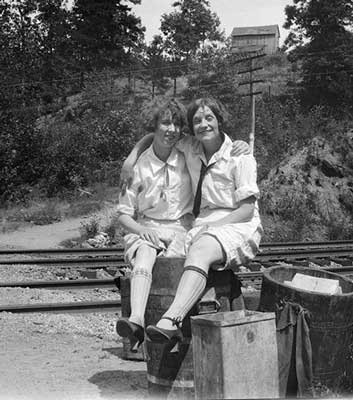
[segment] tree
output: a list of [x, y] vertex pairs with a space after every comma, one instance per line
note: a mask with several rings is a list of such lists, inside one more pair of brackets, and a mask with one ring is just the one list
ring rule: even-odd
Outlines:
[[[123, 66], [128, 58], [131, 62], [131, 56], [143, 40], [145, 28], [141, 26], [141, 20], [131, 13], [131, 8], [121, 0], [77, 0], [73, 8], [74, 39], [77, 50], [76, 57], [83, 71], [95, 69], [100, 70], [104, 68]], [[135, 4], [139, 4], [142, 0], [128, 0], [126, 1]]]
[[159, 86], [164, 87], [167, 73], [167, 61], [164, 54], [164, 43], [162, 37], [159, 35], [155, 35], [151, 43], [147, 46], [146, 50], [146, 54], [147, 58], [146, 61], [146, 65], [150, 73], [150, 77], [152, 85], [152, 99], [155, 95], [155, 89]]
[[3, 106], [9, 105], [13, 108], [30, 105], [36, 97], [36, 87], [30, 83], [38, 80], [38, 73], [40, 69], [38, 64], [39, 42], [39, 31], [37, 23], [36, 10], [36, 0], [16, 0], [9, 2], [2, 0], [0, 3], [0, 58], [1, 68], [3, 76], [0, 84], [0, 88], [4, 102]]
[[237, 67], [234, 63], [234, 57], [232, 52], [230, 39], [228, 39], [225, 46], [219, 47], [209, 46], [197, 55], [192, 73], [188, 75], [188, 89], [182, 94], [191, 100], [192, 98], [211, 95], [220, 99], [225, 103], [229, 103], [237, 91], [239, 78], [235, 72]]
[[58, 93], [57, 89], [58, 84], [65, 75], [69, 62], [72, 58], [68, 51], [70, 47], [68, 43], [70, 36], [69, 13], [62, 5], [63, 0], [17, 0], [11, 2], [4, 0], [0, 2], [0, 59], [3, 76], [0, 89], [11, 108], [30, 107], [38, 108], [38, 104], [49, 103]]
[[161, 23], [161, 30], [166, 40], [170, 47], [170, 51], [171, 55], [181, 59], [187, 59], [195, 55], [206, 42], [221, 41], [224, 39], [224, 33], [219, 30], [220, 22], [218, 16], [209, 9], [209, 0], [181, 0], [173, 3], [173, 7], [177, 9], [168, 15], [163, 13]]
[[181, 0], [173, 3], [175, 10], [171, 13], [162, 15], [160, 29], [163, 35], [166, 51], [172, 63], [171, 76], [174, 80], [174, 93], [176, 90], [176, 78], [182, 74], [191, 58], [196, 55], [198, 51], [208, 43], [224, 40], [224, 33], [219, 29], [220, 23], [218, 16], [210, 10], [209, 0]]
[[70, 13], [63, 5], [63, 0], [43, 0], [38, 3], [38, 20], [40, 27], [40, 46], [41, 72], [42, 85], [41, 90], [44, 103], [50, 102], [54, 96], [58, 95], [67, 85], [67, 78], [71, 76], [72, 66], [72, 45], [71, 34]]
[[307, 105], [321, 104], [328, 105], [337, 109], [351, 105], [353, 101], [353, 81], [352, 77], [353, 65], [352, 49], [353, 45], [353, 35], [351, 31], [353, 24], [353, 0], [294, 0], [294, 4], [285, 7], [286, 19], [284, 27], [292, 30], [285, 42], [285, 46], [291, 50], [291, 58], [302, 60], [302, 75], [303, 97]]

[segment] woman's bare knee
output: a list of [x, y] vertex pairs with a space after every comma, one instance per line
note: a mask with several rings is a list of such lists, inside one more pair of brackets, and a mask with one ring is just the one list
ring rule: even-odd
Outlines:
[[137, 250], [134, 264], [134, 268], [142, 268], [151, 272], [153, 268], [156, 258], [157, 253], [156, 249], [150, 246], [146, 245], [143, 245]]
[[224, 261], [224, 253], [221, 245], [218, 240], [213, 237], [209, 235], [202, 235], [196, 242], [192, 244], [190, 248], [186, 257], [186, 265], [205, 266], [209, 268], [210, 265], [214, 263], [219, 263]]

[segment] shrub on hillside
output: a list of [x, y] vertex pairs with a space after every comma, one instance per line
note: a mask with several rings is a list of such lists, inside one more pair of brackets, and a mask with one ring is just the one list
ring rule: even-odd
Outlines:
[[37, 181], [41, 173], [42, 169], [40, 161], [40, 150], [38, 146], [38, 139], [36, 130], [34, 128], [34, 123], [35, 119], [33, 115], [21, 114], [23, 115], [12, 115], [4, 113], [0, 118], [0, 123], [1, 127], [0, 134], [0, 205], [8, 201], [15, 202], [23, 202], [27, 197], [31, 190], [31, 185]]
[[134, 121], [128, 108], [112, 112], [108, 111], [100, 114], [86, 113], [81, 117], [69, 122], [56, 120], [41, 130], [41, 144], [43, 151], [43, 163], [46, 167], [43, 172], [41, 185], [46, 187], [48, 195], [52, 196], [65, 188], [72, 189], [86, 185], [94, 181], [96, 176], [95, 172], [113, 162], [121, 162], [131, 149], [136, 140], [137, 133]]

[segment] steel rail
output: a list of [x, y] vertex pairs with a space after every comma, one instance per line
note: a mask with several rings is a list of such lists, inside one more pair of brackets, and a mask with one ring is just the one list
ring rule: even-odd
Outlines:
[[29, 304], [0, 305], [0, 312], [22, 313], [47, 312], [53, 313], [92, 312], [103, 312], [111, 311], [115, 312], [120, 310], [121, 306], [121, 300], [107, 300], [105, 301], [76, 302], [66, 303], [51, 303]]
[[[66, 280], [54, 280], [44, 281], [46, 280], [11, 282], [0, 282], [0, 289], [5, 287], [12, 288], [19, 287], [23, 288], [50, 289], [81, 289], [100, 288], [104, 287], [109, 288], [115, 288], [117, 287], [115, 278], [106, 278], [104, 279], [88, 279]], [[235, 272], [235, 274], [241, 281], [247, 280], [262, 279], [263, 271], [250, 271], [248, 272]], [[337, 273], [343, 275], [353, 275], [353, 266], [343, 266], [341, 267], [318, 267], [320, 270]]]
[[[112, 247], [108, 248], [83, 248], [65, 249], [61, 248], [45, 249], [4, 249], [0, 250], [0, 255], [21, 255], [44, 254], [52, 255], [55, 254], [80, 255], [107, 254], [111, 253], [116, 254], [123, 254], [123, 247]], [[264, 250], [280, 248], [307, 248], [334, 247], [353, 246], [353, 240], [337, 240], [335, 241], [300, 242], [265, 242], [260, 244], [260, 249]]]
[[292, 247], [296, 248], [298, 247], [305, 248], [328, 247], [326, 246], [332, 247], [353, 246], [353, 240], [334, 240], [330, 241], [320, 241], [310, 242], [308, 241], [304, 242], [300, 241], [292, 242], [268, 242], [260, 243], [260, 248], [292, 248]]
[[47, 255], [58, 254], [62, 255], [65, 254], [69, 255], [78, 254], [76, 255], [85, 254], [91, 254], [114, 253], [123, 253], [124, 249], [123, 247], [112, 247], [108, 248], [75, 248], [65, 249], [61, 248], [41, 249], [40, 248], [36, 249], [4, 249], [0, 250], [0, 255], [21, 255], [44, 254], [49, 254]]
[[[281, 261], [302, 260], [310, 258], [318, 258], [322, 259], [326, 258], [349, 257], [353, 257], [353, 247], [329, 247], [308, 248], [299, 248], [275, 250], [271, 249], [259, 252], [253, 261], [258, 262]], [[117, 267], [122, 267], [126, 265], [123, 258], [123, 254], [119, 256], [72, 258], [56, 258], [48, 259], [44, 258], [32, 259], [16, 259], [0, 260], [0, 265], [35, 265], [56, 266], [78, 266], [88, 268]]]
[[32, 259], [16, 259], [0, 260], [0, 265], [34, 265], [57, 266], [76, 266], [92, 268], [100, 268], [109, 266], [120, 267], [126, 266], [126, 261], [125, 263], [122, 255], [118, 257], [108, 257], [100, 258], [96, 257], [88, 258], [56, 258], [48, 259], [44, 258]]
[[48, 280], [50, 281], [40, 280], [25, 281], [15, 282], [17, 281], [0, 282], [0, 288], [19, 288], [42, 289], [60, 289], [64, 290], [69, 289], [90, 289], [99, 287], [100, 288], [116, 288], [115, 279], [86, 279], [64, 280]]
[[254, 261], [264, 262], [269, 261], [275, 261], [298, 260], [302, 260], [310, 258], [317, 258], [324, 259], [322, 258], [343, 257], [353, 257], [353, 248], [347, 248], [319, 248], [303, 249], [303, 248], [287, 250], [277, 251], [271, 251], [261, 252], [255, 257]]

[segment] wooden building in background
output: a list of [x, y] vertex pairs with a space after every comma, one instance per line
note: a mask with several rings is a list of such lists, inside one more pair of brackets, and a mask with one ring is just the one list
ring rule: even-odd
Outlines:
[[263, 50], [266, 54], [272, 54], [276, 53], [279, 48], [279, 40], [280, 34], [278, 25], [270, 25], [266, 26], [242, 27], [234, 28], [231, 35], [232, 45], [232, 50], [236, 52], [251, 51]]

